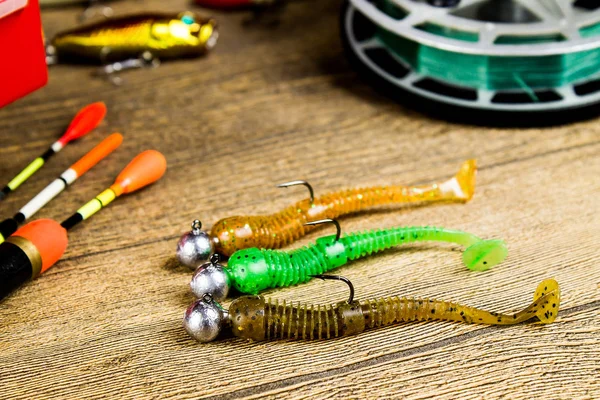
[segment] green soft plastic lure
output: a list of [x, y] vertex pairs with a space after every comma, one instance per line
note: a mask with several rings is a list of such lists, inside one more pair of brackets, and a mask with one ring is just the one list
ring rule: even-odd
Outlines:
[[[470, 233], [434, 227], [399, 227], [346, 234], [342, 237], [338, 234], [320, 238], [313, 244], [291, 251], [270, 250], [254, 248], [244, 249], [236, 252], [230, 257], [227, 269], [218, 264], [218, 257], [211, 258], [211, 262], [200, 266], [196, 271], [190, 284], [192, 290], [197, 297], [208, 294], [217, 300], [226, 299], [231, 285], [244, 294], [257, 294], [265, 289], [290, 286], [309, 281], [315, 275], [319, 275], [346, 264], [351, 260], [355, 260], [398, 245], [420, 241], [437, 241], [454, 243], [467, 247], [463, 254], [463, 262], [470, 270], [484, 271], [503, 261], [507, 255], [507, 248], [502, 240], [484, 240]], [[339, 226], [334, 220], [324, 220], [311, 223], [332, 222]]]

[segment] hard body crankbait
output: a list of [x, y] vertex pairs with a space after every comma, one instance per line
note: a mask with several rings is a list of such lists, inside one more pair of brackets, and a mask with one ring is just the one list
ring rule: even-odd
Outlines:
[[[227, 330], [239, 337], [255, 341], [282, 339], [327, 339], [356, 334], [364, 331], [407, 321], [437, 320], [454, 321], [476, 324], [499, 325], [514, 325], [537, 317], [544, 325], [553, 322], [557, 317], [560, 304], [560, 291], [558, 283], [553, 279], [546, 279], [537, 287], [532, 304], [520, 312], [505, 314], [491, 312], [447, 301], [398, 297], [381, 298], [363, 301], [354, 301], [352, 285], [349, 301], [328, 305], [293, 304], [292, 302], [267, 300], [261, 296], [244, 296], [232, 301], [227, 312], [208, 295], [197, 301], [188, 308], [184, 317], [184, 327], [190, 335], [200, 342], [208, 342], [214, 340], [222, 330]], [[348, 281], [340, 277], [334, 277], [343, 280]]]
[[145, 13], [114, 18], [86, 25], [57, 34], [51, 41], [48, 47], [48, 63], [53, 64], [59, 62], [83, 62], [104, 63], [140, 58], [143, 54], [151, 54], [150, 59], [160, 59], [160, 60], [199, 56], [205, 53], [215, 45], [218, 37], [215, 20], [211, 18], [205, 18], [191, 12], [183, 12], [178, 14]]
[[218, 301], [226, 298], [231, 285], [244, 294], [256, 294], [268, 288], [291, 286], [309, 281], [314, 276], [344, 265], [349, 261], [365, 257], [371, 254], [402, 244], [419, 241], [438, 241], [455, 243], [468, 247], [463, 254], [463, 262], [471, 270], [486, 270], [503, 261], [507, 255], [507, 250], [503, 240], [483, 240], [473, 234], [461, 231], [432, 227], [403, 227], [351, 233], [340, 238], [339, 225], [333, 220], [315, 221], [315, 223], [334, 222], [338, 228], [338, 235], [318, 238], [315, 244], [291, 251], [269, 250], [254, 248], [240, 250], [232, 255], [226, 268], [218, 264], [213, 257], [210, 262], [199, 267], [194, 274], [190, 284], [192, 290], [198, 298], [208, 293]]
[[195, 222], [192, 231], [182, 236], [178, 243], [177, 254], [179, 260], [182, 264], [194, 268], [206, 261], [213, 252], [229, 257], [236, 251], [252, 247], [273, 249], [285, 246], [300, 238], [312, 230], [315, 226], [306, 226], [306, 222], [327, 218], [332, 219], [380, 205], [422, 202], [427, 203], [448, 201], [459, 202], [469, 201], [473, 195], [475, 186], [476, 160], [469, 160], [463, 163], [458, 173], [447, 181], [415, 186], [381, 186], [341, 191], [328, 194], [318, 198], [313, 197], [312, 187], [302, 180], [279, 185], [283, 187], [301, 184], [308, 186], [311, 194], [310, 198], [299, 202], [275, 214], [264, 216], [236, 216], [223, 219], [214, 224], [209, 234], [200, 230], [201, 224]]

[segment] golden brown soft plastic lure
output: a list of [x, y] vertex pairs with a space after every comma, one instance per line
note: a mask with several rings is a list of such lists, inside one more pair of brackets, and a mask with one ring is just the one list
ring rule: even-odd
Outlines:
[[216, 23], [215, 19], [202, 17], [195, 13], [188, 11], [177, 14], [145, 13], [113, 18], [89, 24], [58, 34], [50, 41], [48, 62], [51, 63], [66, 61], [105, 63], [137, 58], [144, 54], [151, 54], [152, 58], [161, 60], [185, 57], [192, 57], [201, 55], [214, 46], [217, 38]]
[[487, 311], [446, 301], [400, 297], [395, 297], [358, 301], [353, 300], [353, 288], [345, 278], [334, 276], [319, 276], [323, 278], [331, 278], [343, 280], [350, 285], [351, 295], [348, 301], [326, 306], [320, 305], [297, 304], [275, 301], [258, 296], [243, 296], [233, 301], [227, 312], [208, 295], [197, 301], [188, 308], [184, 317], [184, 326], [190, 335], [202, 343], [214, 340], [224, 328], [229, 329], [235, 336], [256, 341], [283, 339], [327, 339], [355, 334], [367, 330], [407, 321], [441, 320], [490, 325], [513, 325], [526, 321], [535, 317], [544, 324], [552, 323], [557, 317], [560, 304], [560, 291], [558, 283], [553, 279], [547, 279], [540, 283], [535, 291], [533, 303], [520, 312], [504, 314]]
[[182, 236], [178, 244], [177, 254], [181, 263], [193, 268], [208, 260], [209, 256], [213, 252], [229, 257], [237, 250], [254, 247], [268, 249], [280, 248], [291, 243], [316, 228], [305, 223], [312, 221], [326, 219], [334, 219], [340, 216], [357, 212], [376, 206], [402, 203], [462, 202], [467, 202], [473, 197], [475, 186], [476, 160], [466, 160], [455, 176], [446, 181], [414, 186], [380, 186], [347, 190], [328, 194], [314, 199], [312, 189], [305, 181], [295, 181], [279, 186], [289, 186], [299, 184], [307, 185], [310, 191], [311, 198], [299, 202], [275, 214], [263, 216], [236, 216], [223, 219], [215, 223], [208, 234], [201, 231], [199, 221], [195, 221], [192, 232]]

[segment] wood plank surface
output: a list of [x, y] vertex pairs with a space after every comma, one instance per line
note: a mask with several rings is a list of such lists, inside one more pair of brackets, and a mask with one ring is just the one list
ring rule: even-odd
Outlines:
[[[103, 137], [116, 130], [126, 137], [121, 148], [38, 213], [37, 217], [62, 220], [112, 182], [117, 173], [139, 152], [153, 147], [165, 154], [170, 168], [162, 180], [151, 187], [122, 198], [70, 232], [70, 244], [62, 262], [0, 303], [0, 399], [115, 398], [125, 399], [160, 398], [462, 398], [600, 398], [600, 123], [596, 120], [545, 129], [492, 129], [445, 123], [410, 111], [377, 94], [350, 69], [341, 50], [337, 23], [340, 1], [306, 1], [291, 3], [277, 26], [243, 23], [249, 14], [212, 12], [220, 21], [221, 35], [217, 48], [207, 58], [166, 63], [155, 69], [128, 72], [121, 88], [90, 76], [93, 67], [53, 66], [48, 86], [0, 111], [0, 181], [7, 181], [58, 137], [78, 108], [93, 101], [105, 100], [110, 113], [97, 131], [65, 149], [0, 206], [0, 218], [6, 218]], [[191, 272], [174, 260], [176, 241], [196, 217], [208, 228], [219, 219], [230, 215], [269, 213], [306, 196], [302, 189], [277, 190], [274, 184], [293, 179], [309, 179], [318, 194], [354, 186], [427, 182], [451, 176], [463, 160], [474, 157], [479, 162], [478, 187], [472, 203], [385, 208], [340, 219], [345, 231], [404, 225], [434, 225], [466, 230], [486, 238], [503, 238], [509, 246], [508, 260], [483, 274], [466, 271], [461, 262], [462, 247], [445, 245], [413, 245], [396, 248], [337, 270], [355, 284], [357, 298], [403, 295], [447, 299], [497, 311], [516, 311], [530, 302], [537, 283], [552, 276], [561, 284], [563, 301], [559, 319], [552, 325], [525, 324], [503, 329], [443, 322], [409, 323], [330, 341], [252, 343], [231, 339], [201, 345], [191, 340], [180, 325], [184, 310], [194, 299], [188, 288]], [[320, 303], [338, 302], [347, 295], [343, 285], [315, 280], [305, 285], [267, 292], [273, 298]], [[191, 7], [182, 0], [111, 2], [117, 14], [139, 10], [179, 11]], [[43, 11], [46, 36], [75, 24], [80, 8]], [[291, 246], [304, 245], [330, 230], [323, 228]]]

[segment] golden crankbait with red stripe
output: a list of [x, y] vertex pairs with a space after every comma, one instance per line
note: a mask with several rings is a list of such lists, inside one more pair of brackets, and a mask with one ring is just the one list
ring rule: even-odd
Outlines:
[[177, 14], [145, 13], [114, 18], [86, 25], [57, 34], [51, 41], [48, 47], [48, 63], [67, 62], [89, 62], [102, 63], [126, 60], [139, 57], [149, 53], [152, 59], [163, 60], [199, 56], [204, 54], [215, 45], [218, 37], [216, 20], [204, 17], [188, 11]]

